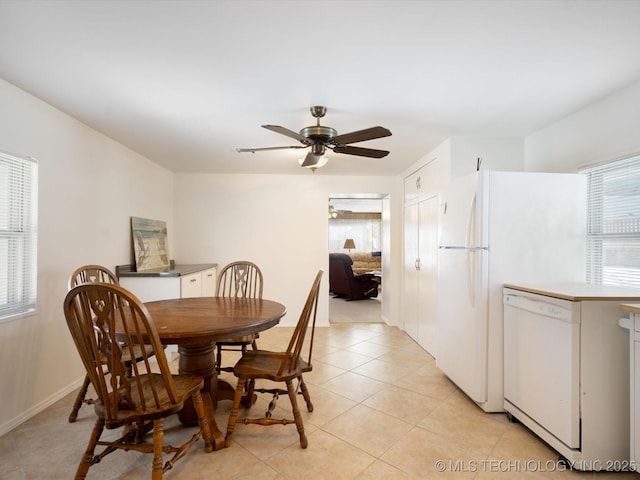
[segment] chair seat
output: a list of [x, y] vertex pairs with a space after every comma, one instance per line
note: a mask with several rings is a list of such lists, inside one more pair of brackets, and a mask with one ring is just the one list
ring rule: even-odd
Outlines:
[[[99, 401], [94, 404], [95, 411], [97, 416], [106, 420], [105, 427], [109, 429], [118, 428], [128, 423], [162, 417], [179, 412], [183, 407], [184, 401], [197, 391], [201, 390], [205, 384], [202, 377], [194, 376], [172, 375], [177, 398], [176, 403], [172, 404], [170, 400], [166, 389], [156, 390], [155, 394], [161, 406], [157, 408], [154, 397], [154, 390], [150, 387], [152, 383], [162, 383], [162, 374], [152, 374], [139, 376], [144, 400], [140, 401], [140, 393], [137, 389], [131, 391], [132, 405], [133, 409], [119, 408], [119, 414], [117, 419], [109, 421], [104, 406]], [[121, 405], [124, 392], [122, 388], [118, 392], [121, 399]], [[144, 410], [143, 405], [153, 405], [151, 409]], [[111, 403], [115, 395], [113, 391], [109, 396]]]
[[264, 350], [256, 350], [254, 351], [247, 351], [239, 360], [234, 368], [234, 374], [239, 377], [248, 377], [266, 379], [278, 382], [285, 381], [289, 379], [297, 378], [302, 373], [308, 372], [312, 370], [312, 365], [300, 358], [297, 363], [296, 368], [290, 371], [286, 371], [278, 376], [278, 371], [288, 352], [275, 352]]

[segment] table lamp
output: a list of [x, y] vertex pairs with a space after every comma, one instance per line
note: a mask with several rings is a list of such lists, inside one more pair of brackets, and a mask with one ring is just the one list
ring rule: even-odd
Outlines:
[[344, 249], [348, 249], [350, 253], [351, 248], [352, 249], [356, 249], [355, 245], [354, 240], [350, 238], [349, 238], [347, 239], [346, 239], [343, 247]]

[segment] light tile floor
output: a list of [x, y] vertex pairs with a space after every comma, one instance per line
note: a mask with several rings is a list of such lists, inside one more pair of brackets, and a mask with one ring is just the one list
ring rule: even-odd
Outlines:
[[[164, 477], [168, 479], [250, 479], [254, 480], [299, 479], [363, 480], [376, 479], [489, 479], [498, 477], [506, 479], [640, 479], [640, 475], [625, 473], [567, 471], [557, 460], [557, 454], [519, 424], [511, 424], [504, 414], [485, 414], [470, 401], [438, 370], [432, 357], [400, 330], [371, 320], [377, 320], [368, 303], [365, 318], [358, 315], [357, 302], [346, 302], [332, 309], [332, 316], [342, 319], [328, 328], [317, 328], [314, 352], [314, 370], [305, 376], [316, 409], [309, 414], [300, 402], [310, 447], [301, 450], [295, 426], [237, 425], [230, 448], [206, 454], [199, 443]], [[74, 396], [70, 395], [0, 438], [0, 479], [72, 479], [94, 423], [92, 408], [84, 406], [76, 423], [70, 425], [66, 420]], [[150, 477], [150, 456], [131, 452], [115, 452], [90, 469], [88, 479], [146, 479]], [[291, 328], [278, 327], [261, 334], [260, 347], [283, 349], [291, 333]], [[231, 402], [222, 401], [215, 417], [220, 428], [225, 429]], [[187, 430], [173, 419], [166, 439], [183, 437]], [[261, 398], [251, 410], [264, 410], [269, 400]], [[287, 398], [281, 398], [278, 409], [288, 407]], [[348, 315], [358, 322], [344, 322]], [[222, 374], [234, 384], [233, 376]], [[345, 314], [344, 307], [354, 310]]]

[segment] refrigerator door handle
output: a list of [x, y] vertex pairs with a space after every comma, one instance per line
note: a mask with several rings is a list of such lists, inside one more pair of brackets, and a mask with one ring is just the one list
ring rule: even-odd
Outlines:
[[478, 195], [474, 194], [469, 210], [467, 221], [465, 236], [465, 246], [469, 247], [472, 246], [477, 245], [477, 238], [475, 238], [475, 216], [476, 208], [477, 196]]
[[475, 281], [474, 274], [475, 270], [474, 268], [475, 256], [475, 252], [471, 251], [467, 251], [467, 290], [469, 298], [470, 305], [475, 305]]
[[[475, 306], [476, 285], [475, 270], [476, 256], [475, 254], [477, 247], [472, 247], [467, 249], [467, 288], [470, 304]], [[478, 195], [474, 194], [471, 204], [467, 221], [467, 225], [465, 243], [466, 246], [471, 246], [476, 244], [475, 229], [476, 201]]]

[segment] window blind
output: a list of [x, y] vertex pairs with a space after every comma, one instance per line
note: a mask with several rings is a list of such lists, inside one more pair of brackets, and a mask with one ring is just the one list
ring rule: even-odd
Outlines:
[[37, 274], [37, 162], [32, 159], [18, 157], [0, 152], [0, 321], [19, 314], [35, 310], [36, 304]]
[[365, 252], [380, 251], [382, 244], [382, 224], [380, 215], [373, 215], [377, 218], [359, 219], [329, 219], [329, 252], [341, 252], [346, 253], [343, 247], [344, 243], [347, 238], [352, 238], [356, 246], [354, 251]]
[[640, 288], [640, 155], [630, 158], [595, 167], [584, 171], [588, 176], [587, 262], [587, 280], [591, 283], [615, 285]]

